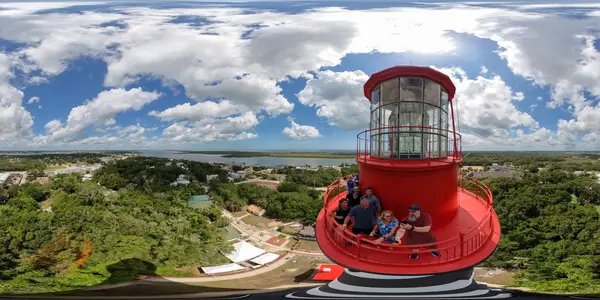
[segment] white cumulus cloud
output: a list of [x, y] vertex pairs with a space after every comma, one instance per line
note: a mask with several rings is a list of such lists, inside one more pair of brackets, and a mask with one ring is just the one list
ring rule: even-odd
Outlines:
[[291, 139], [298, 140], [308, 139], [312, 139], [320, 137], [320, 134], [317, 128], [307, 125], [301, 125], [296, 123], [293, 119], [289, 118], [290, 126], [283, 129], [282, 134], [286, 136]]
[[337, 126], [349, 130], [363, 129], [369, 126], [370, 108], [370, 102], [364, 97], [363, 90], [364, 83], [368, 80], [368, 76], [362, 71], [346, 72], [334, 72], [330, 70], [317, 72], [316, 77], [308, 80], [305, 87], [297, 96], [301, 104], [316, 108], [317, 115], [326, 119], [330, 125]]

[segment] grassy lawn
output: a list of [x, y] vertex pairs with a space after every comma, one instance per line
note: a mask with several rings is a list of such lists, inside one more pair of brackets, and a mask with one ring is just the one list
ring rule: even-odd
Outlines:
[[299, 244], [296, 249], [297, 250], [311, 252], [321, 252], [321, 251], [316, 241], [300, 240], [299, 239]]
[[260, 228], [265, 229], [269, 229], [268, 224], [274, 220], [256, 216], [251, 214], [249, 214], [249, 215], [241, 219], [244, 223]]

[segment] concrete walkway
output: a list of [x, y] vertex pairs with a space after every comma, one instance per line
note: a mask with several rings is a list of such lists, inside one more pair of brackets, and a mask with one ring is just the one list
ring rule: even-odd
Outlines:
[[216, 281], [235, 280], [243, 278], [255, 276], [274, 270], [283, 265], [290, 259], [295, 256], [293, 253], [288, 253], [280, 259], [273, 263], [263, 267], [251, 270], [244, 272], [234, 274], [221, 276], [199, 277], [148, 277], [140, 281], [149, 282], [170, 282], [187, 283], [210, 282]]

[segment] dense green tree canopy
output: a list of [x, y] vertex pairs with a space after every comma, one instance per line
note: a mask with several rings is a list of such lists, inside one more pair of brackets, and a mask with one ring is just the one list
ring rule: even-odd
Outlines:
[[[107, 166], [97, 172], [97, 181], [81, 182], [81, 175], [57, 175], [49, 185], [30, 183], [4, 191], [10, 197], [0, 208], [0, 293], [23, 293], [27, 292], [71, 289], [101, 283], [111, 276], [106, 267], [124, 260], [135, 258], [156, 265], [158, 275], [180, 275], [176, 268], [188, 266], [216, 265], [227, 261], [219, 251], [231, 248], [224, 240], [218, 228], [228, 225], [216, 207], [201, 211], [189, 208], [187, 199], [189, 195], [205, 191], [201, 186], [174, 187], [169, 184], [182, 172], [194, 176], [217, 171], [212, 166], [202, 169], [206, 164], [189, 163], [194, 167], [188, 172], [164, 165], [165, 161], [161, 159], [127, 159]], [[86, 242], [92, 242], [91, 256], [79, 270], [75, 264], [85, 251]], [[43, 206], [50, 208], [44, 212]]]
[[[54, 176], [50, 184], [29, 183], [0, 189], [0, 293], [61, 290], [99, 284], [111, 276], [108, 266], [137, 259], [146, 261], [157, 267], [156, 273], [160, 275], [187, 275], [175, 268], [187, 266], [215, 265], [226, 261], [219, 251], [230, 247], [223, 240], [219, 228], [229, 224], [221, 215], [222, 208], [237, 212], [252, 203], [266, 209], [266, 216], [285, 221], [297, 220], [305, 224], [313, 224], [323, 205], [322, 192], [313, 188], [327, 186], [341, 176], [357, 172], [357, 165], [343, 166], [340, 171], [333, 168], [306, 170], [288, 167], [276, 171], [287, 176], [276, 190], [258, 185], [226, 183], [226, 172], [211, 164], [146, 157], [135, 157], [109, 163], [95, 173], [91, 181], [82, 182], [80, 174]], [[483, 265], [517, 270], [517, 283], [544, 291], [569, 292], [600, 292], [600, 186], [595, 174], [574, 175], [573, 171], [600, 170], [599, 157], [587, 154], [507, 153], [470, 153], [463, 165], [471, 166], [509, 163], [522, 172], [520, 178], [492, 178], [483, 180], [491, 189], [494, 196], [494, 207], [500, 219], [503, 234], [498, 249]], [[0, 159], [0, 170], [39, 170], [56, 163], [95, 160], [99, 157], [74, 156], [68, 158], [56, 156], [51, 158], [37, 157]], [[189, 209], [187, 202], [188, 195], [205, 193], [205, 185], [216, 205], [203, 210]], [[186, 186], [172, 186], [179, 175], [185, 175], [192, 183]], [[76, 263], [83, 257], [90, 242], [92, 251], [80, 269]], [[219, 179], [205, 184], [207, 174], [218, 174]], [[132, 276], [125, 276], [110, 280], [130, 280]], [[140, 272], [132, 262], [131, 273]]]

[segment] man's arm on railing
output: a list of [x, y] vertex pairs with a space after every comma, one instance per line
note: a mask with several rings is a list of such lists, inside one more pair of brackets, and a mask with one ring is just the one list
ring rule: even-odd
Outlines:
[[348, 225], [348, 224], [352, 219], [355, 213], [353, 213], [354, 210], [352, 209], [344, 220], [344, 222], [341, 228], [341, 230], [344, 230]]
[[406, 232], [406, 230], [402, 228], [399, 228], [396, 233], [396, 237], [395, 238], [398, 243], [401, 243], [401, 239], [402, 239]]
[[375, 223], [372, 231], [370, 234], [370, 236], [374, 236], [376, 232], [378, 232], [379, 227], [377, 223]]

